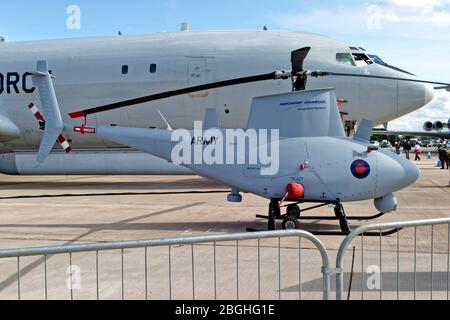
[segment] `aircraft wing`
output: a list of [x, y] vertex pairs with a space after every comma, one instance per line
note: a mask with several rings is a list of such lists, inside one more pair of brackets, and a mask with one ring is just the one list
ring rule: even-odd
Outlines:
[[423, 131], [373, 131], [372, 133], [377, 135], [396, 136], [400, 135], [405, 136], [415, 136], [426, 137], [442, 139], [450, 139], [450, 132], [448, 131], [433, 131], [429, 132]]

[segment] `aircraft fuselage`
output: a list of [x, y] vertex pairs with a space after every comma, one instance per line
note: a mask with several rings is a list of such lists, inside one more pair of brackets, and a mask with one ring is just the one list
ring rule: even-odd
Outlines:
[[[151, 94], [233, 78], [291, 69], [290, 55], [292, 51], [304, 47], [312, 47], [305, 61], [304, 69], [412, 78], [412, 76], [374, 63], [362, 65], [354, 61], [350, 64], [338, 59], [338, 55], [365, 54], [348, 43], [313, 34], [284, 32], [241, 32], [157, 33], [148, 35], [6, 43], [0, 44], [0, 136], [1, 148], [4, 153], [38, 149], [42, 134], [27, 106], [31, 101], [40, 102], [29, 73], [35, 71], [37, 60], [48, 60], [64, 123], [80, 124], [80, 119], [70, 119], [67, 113], [79, 110]], [[289, 80], [275, 80], [205, 91], [89, 116], [87, 120], [88, 126], [115, 125], [126, 127], [161, 128], [167, 127], [157, 110], [162, 113], [174, 129], [181, 128], [191, 129], [196, 121], [203, 120], [205, 108], [216, 108], [221, 128], [243, 128], [247, 123], [252, 97], [289, 92], [293, 88]], [[425, 85], [400, 81], [331, 77], [308, 80], [307, 89], [336, 87], [337, 98], [349, 101], [341, 109], [347, 121], [358, 121], [365, 117], [379, 124], [395, 119], [421, 107], [430, 101], [430, 89]], [[118, 145], [95, 137], [68, 133], [67, 137], [75, 150], [104, 150]]]

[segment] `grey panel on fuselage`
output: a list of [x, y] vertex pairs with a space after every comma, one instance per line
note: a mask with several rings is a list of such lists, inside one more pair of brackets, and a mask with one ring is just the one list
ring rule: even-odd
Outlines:
[[279, 129], [281, 137], [287, 138], [292, 137], [344, 137], [345, 135], [339, 113], [337, 108], [329, 109], [330, 103], [336, 104], [336, 96], [334, 89], [317, 89], [303, 92], [298, 92], [286, 95], [286, 94], [267, 96], [254, 98], [248, 122], [247, 129]]

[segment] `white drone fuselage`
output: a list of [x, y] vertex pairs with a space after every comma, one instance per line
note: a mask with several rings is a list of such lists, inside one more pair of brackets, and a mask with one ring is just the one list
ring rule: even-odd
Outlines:
[[[383, 205], [384, 198], [391, 199], [391, 194], [414, 183], [419, 178], [419, 171], [415, 165], [390, 152], [373, 149], [368, 141], [360, 141], [345, 137], [337, 106], [334, 90], [323, 89], [254, 98], [247, 129], [257, 131], [266, 130], [269, 135], [276, 131], [278, 140], [270, 140], [265, 136], [252, 146], [248, 139], [244, 147], [235, 139], [229, 140], [225, 129], [207, 129], [200, 135], [195, 131], [178, 132], [169, 130], [126, 128], [106, 126], [96, 128], [96, 135], [120, 144], [135, 148], [170, 161], [174, 161], [174, 156], [179, 154], [177, 147], [182, 140], [187, 141], [188, 159], [195, 159], [195, 152], [216, 156], [221, 153], [220, 159], [227, 159], [227, 152], [232, 152], [230, 159], [236, 160], [236, 155], [245, 152], [245, 163], [180, 163], [199, 175], [222, 183], [229, 186], [234, 190], [255, 194], [268, 199], [282, 199], [286, 192], [286, 186], [292, 182], [301, 183], [305, 189], [304, 201], [334, 201], [345, 202], [375, 199], [384, 212], [395, 211], [397, 202], [394, 197], [391, 205]], [[271, 162], [262, 163], [260, 155], [255, 163], [249, 163], [250, 155], [255, 154], [261, 155], [261, 149], [263, 154], [271, 156]], [[196, 144], [197, 141], [215, 141], [213, 144], [204, 143]], [[366, 134], [369, 140], [371, 127], [369, 124]]]

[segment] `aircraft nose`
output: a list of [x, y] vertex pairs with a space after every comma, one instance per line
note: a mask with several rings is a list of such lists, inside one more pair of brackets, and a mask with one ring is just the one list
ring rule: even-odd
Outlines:
[[381, 156], [380, 161], [378, 185], [378, 191], [386, 193], [395, 192], [413, 184], [420, 178], [420, 172], [416, 165], [407, 160], [401, 158], [397, 155], [392, 153], [382, 153]]
[[405, 115], [421, 108], [433, 100], [435, 96], [434, 88], [428, 84], [419, 83], [404, 81], [398, 81], [398, 117]]
[[435, 92], [434, 87], [429, 84], [426, 84], [425, 87], [425, 104], [427, 104], [431, 102], [435, 97]]
[[416, 165], [407, 160], [402, 160], [402, 166], [404, 170], [403, 175], [403, 179], [405, 186], [408, 186], [413, 184], [419, 179], [420, 175], [420, 171]]

